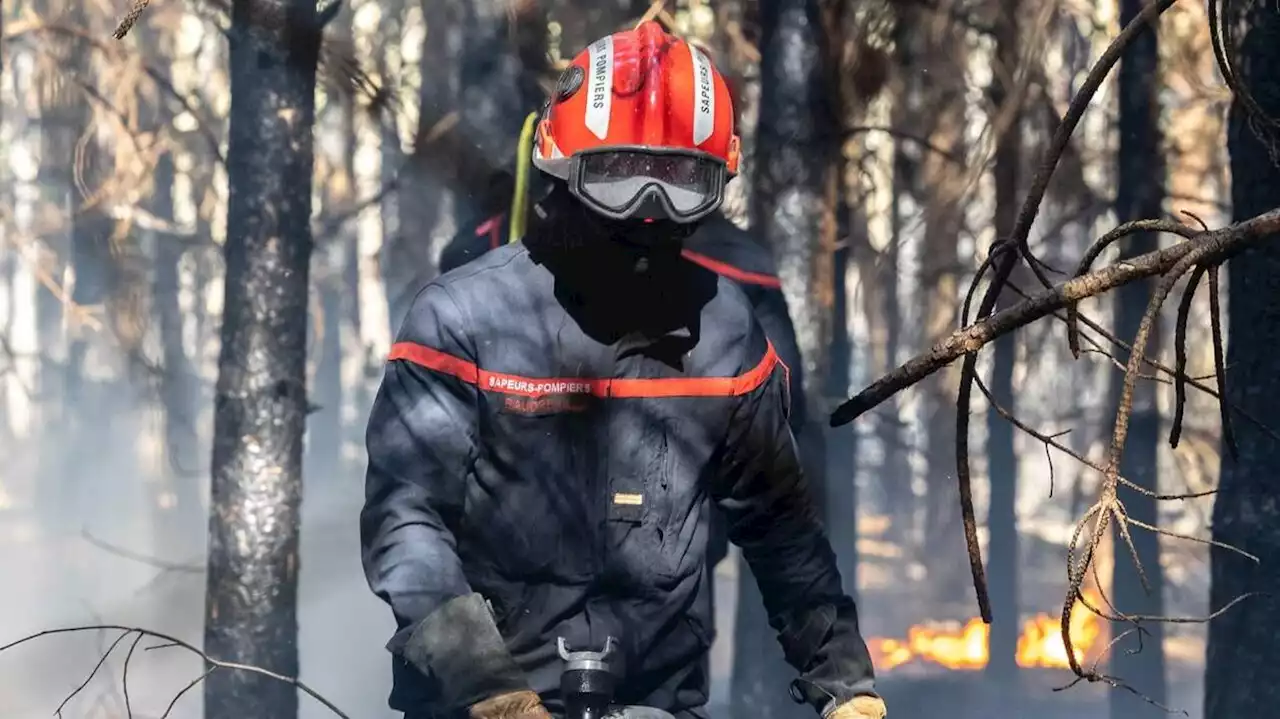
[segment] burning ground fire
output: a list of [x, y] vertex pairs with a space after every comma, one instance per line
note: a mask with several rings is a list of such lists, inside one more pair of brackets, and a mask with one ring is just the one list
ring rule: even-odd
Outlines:
[[[941, 627], [936, 623], [918, 624], [909, 628], [906, 639], [868, 638], [867, 643], [878, 672], [885, 672], [911, 662], [926, 662], [957, 670], [975, 670], [985, 668], [989, 658], [989, 627], [976, 617], [969, 620], [959, 629]], [[1061, 636], [1060, 617], [1042, 613], [1024, 621], [1017, 643], [1016, 662], [1021, 667], [1069, 668], [1067, 653]], [[1078, 602], [1071, 616], [1071, 640], [1077, 659], [1083, 661], [1097, 643], [1103, 630], [1103, 621]], [[1100, 599], [1094, 591], [1086, 589], [1083, 593], [1092, 606], [1099, 606]]]

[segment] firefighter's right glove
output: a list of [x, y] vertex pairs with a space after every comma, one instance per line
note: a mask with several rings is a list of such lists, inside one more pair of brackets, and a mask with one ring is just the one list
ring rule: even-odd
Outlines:
[[[523, 673], [507, 649], [487, 602], [479, 593], [472, 593], [449, 600], [416, 625], [401, 652], [405, 660], [425, 675], [433, 678], [440, 689], [439, 703], [450, 708], [470, 708], [472, 717], [528, 717], [532, 719], [550, 719], [545, 710], [536, 711], [540, 706]], [[528, 694], [534, 702], [508, 699]], [[485, 713], [476, 713], [478, 707]]]
[[876, 696], [860, 695], [836, 707], [830, 713], [825, 715], [824, 719], [884, 719], [887, 713], [884, 701]]
[[553, 719], [541, 702], [539, 696], [533, 691], [525, 690], [493, 697], [472, 705], [469, 710], [470, 719]]

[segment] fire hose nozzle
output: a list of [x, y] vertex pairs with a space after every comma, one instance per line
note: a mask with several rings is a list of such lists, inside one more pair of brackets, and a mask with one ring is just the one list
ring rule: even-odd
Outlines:
[[587, 650], [581, 651], [570, 651], [564, 637], [559, 637], [556, 642], [559, 655], [566, 663], [566, 670], [585, 670], [608, 671], [607, 660], [615, 651], [617, 642], [614, 637], [610, 636], [606, 638], [604, 648], [599, 652]]

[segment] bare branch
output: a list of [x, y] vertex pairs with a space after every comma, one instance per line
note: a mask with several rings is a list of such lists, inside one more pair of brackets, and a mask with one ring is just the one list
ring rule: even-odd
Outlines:
[[66, 696], [54, 711], [55, 716], [61, 716], [63, 710], [70, 701], [85, 689], [105, 664], [114, 650], [131, 632], [122, 632], [105, 650], [98, 661], [82, 683], [77, 686], [71, 693]]
[[87, 528], [83, 528], [80, 535], [84, 540], [92, 545], [117, 556], [139, 562], [164, 571], [171, 571], [189, 573], [199, 573], [204, 571], [203, 566], [168, 561], [145, 555], [122, 548], [99, 539], [90, 533]]
[[[1070, 143], [1071, 136], [1095, 95], [1127, 46], [1150, 27], [1162, 13], [1174, 4], [1177, 0], [1153, 0], [1114, 39], [1088, 74], [1069, 106], [1032, 180], [1030, 189], [1017, 216], [1011, 236], [1000, 240], [1000, 245], [1016, 248], [1016, 252], [994, 252], [994, 276], [979, 306], [978, 319], [988, 318], [995, 309], [999, 295], [1021, 257], [1035, 277], [1046, 287], [1052, 286], [1028, 246], [1029, 234], [1057, 164]], [[985, 623], [990, 623], [992, 618], [971, 495], [968, 441], [968, 428], [973, 381], [978, 373], [976, 349], [964, 352], [957, 402], [955, 452], [963, 528], [969, 553], [971, 573], [980, 615]], [[962, 309], [962, 323], [968, 323], [972, 287]], [[979, 272], [972, 283], [975, 287], [982, 277]]]
[[830, 426], [835, 427], [849, 423], [909, 387], [965, 355], [976, 351], [997, 338], [1081, 300], [1092, 297], [1133, 281], [1166, 273], [1193, 250], [1208, 245], [1212, 248], [1201, 255], [1205, 261], [1226, 259], [1271, 234], [1280, 232], [1280, 208], [1254, 218], [1210, 232], [1200, 232], [1193, 235], [1193, 240], [1139, 256], [1061, 283], [960, 330], [888, 373], [836, 408], [830, 419]]
[[[311, 697], [341, 719], [350, 719], [349, 715], [341, 711], [329, 700], [298, 678], [284, 675], [256, 666], [214, 659], [194, 645], [166, 634], [138, 627], [109, 624], [77, 626], [45, 630], [28, 635], [0, 646], [0, 653], [38, 639], [54, 635], [113, 630], [122, 632], [121, 636], [111, 645], [112, 649], [125, 637], [131, 634], [138, 634], [128, 655], [132, 657], [132, 650], [143, 637], [162, 639], [164, 643], [146, 649], [182, 648], [201, 658], [210, 668], [200, 677], [186, 686], [173, 700], [166, 711], [165, 716], [171, 711], [178, 698], [216, 670], [242, 671], [263, 676], [269, 679], [291, 685]], [[126, 682], [124, 686], [127, 713], [129, 702]], [[106, 660], [105, 655], [94, 669], [95, 674]], [[124, 668], [125, 683], [128, 675], [128, 656]], [[86, 680], [72, 695], [79, 692], [90, 680]], [[65, 705], [70, 697], [59, 708]]]

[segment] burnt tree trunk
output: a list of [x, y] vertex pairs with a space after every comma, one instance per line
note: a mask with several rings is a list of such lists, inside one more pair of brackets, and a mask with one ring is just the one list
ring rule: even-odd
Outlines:
[[[826, 425], [829, 410], [849, 397], [855, 361], [849, 322], [851, 311], [847, 282], [850, 274], [859, 272], [857, 248], [870, 248], [869, 229], [860, 169], [867, 148], [864, 142], [849, 139], [875, 95], [882, 89], [885, 76], [875, 72], [888, 68], [881, 55], [869, 51], [867, 23], [858, 22], [863, 0], [841, 0], [823, 6], [826, 59], [826, 81], [834, 101], [832, 125], [835, 135], [828, 201], [834, 224], [830, 245], [821, 249], [831, 255], [830, 302], [827, 365], [823, 391], [825, 401], [812, 423], [819, 427]], [[828, 533], [837, 555], [845, 591], [856, 597], [859, 540], [857, 468], [859, 453], [857, 430], [851, 425], [826, 429], [826, 459], [822, 487]]]
[[[225, 294], [215, 409], [204, 650], [218, 659], [255, 665], [286, 676], [298, 675], [297, 592], [303, 441], [306, 411], [306, 342], [309, 263], [315, 81], [320, 29], [314, 2], [307, 0], [235, 0], [232, 15], [230, 66], [232, 100], [230, 112]], [[249, 673], [218, 671], [204, 682], [205, 719], [289, 719], [297, 715], [297, 690], [291, 685]]]
[[[990, 500], [987, 520], [989, 535], [987, 555], [989, 585], [993, 618], [990, 634], [988, 673], [996, 680], [1012, 687], [1017, 679], [1016, 651], [1020, 629], [1018, 539], [1016, 508], [1018, 469], [1013, 426], [992, 406], [987, 413], [988, 434], [987, 447]], [[996, 27], [996, 59], [989, 99], [991, 115], [1000, 120], [1010, 118], [1007, 127], [997, 126], [998, 136], [993, 173], [995, 182], [996, 204], [994, 221], [997, 243], [1011, 236], [1019, 207], [1018, 194], [1022, 133], [1020, 105], [1023, 96], [1015, 90], [1014, 81], [1019, 59], [1017, 18], [1020, 0], [1002, 0]], [[1016, 413], [1013, 378], [1017, 355], [1017, 335], [1009, 332], [995, 341], [991, 388], [994, 402], [1007, 411]], [[1010, 305], [1016, 296], [1008, 289], [1000, 294], [1001, 304]]]
[[[834, 238], [834, 158], [838, 156], [837, 121], [822, 62], [827, 57], [823, 18], [816, 0], [781, 0], [760, 5], [761, 93], [754, 162], [751, 228], [759, 240], [770, 246], [778, 260], [779, 272], [804, 362], [807, 405], [820, 415], [829, 338]], [[733, 715], [767, 718], [808, 716], [812, 711], [791, 701], [786, 688], [796, 672], [785, 663], [774, 632], [769, 628], [757, 584], [745, 566], [740, 568], [731, 698]], [[822, 430], [814, 428], [802, 442], [806, 470], [816, 475], [826, 469]], [[810, 476], [816, 496], [822, 497], [820, 476]]]
[[[1212, 719], [1250, 719], [1274, 714], [1280, 682], [1280, 643], [1275, 640], [1280, 612], [1280, 576], [1273, 563], [1280, 549], [1280, 506], [1277, 502], [1276, 476], [1280, 476], [1280, 443], [1265, 429], [1242, 419], [1243, 414], [1273, 419], [1280, 402], [1280, 303], [1280, 237], [1272, 237], [1228, 262], [1228, 296], [1227, 399], [1236, 410], [1232, 426], [1239, 454], [1233, 461], [1224, 446], [1219, 486], [1212, 519], [1213, 538], [1264, 558], [1260, 565], [1213, 547], [1210, 607], [1215, 611], [1247, 592], [1258, 592], [1209, 624], [1204, 715]], [[1272, 124], [1280, 115], [1280, 76], [1274, 71], [1280, 61], [1280, 18], [1271, 2], [1240, 3], [1247, 16], [1232, 22], [1239, 45], [1238, 59], [1242, 82], [1271, 121], [1254, 116], [1238, 99], [1231, 106], [1228, 142], [1232, 173], [1233, 218], [1240, 220], [1280, 207], [1280, 131]]]
[[[318, 314], [312, 315], [312, 340], [308, 343], [317, 351], [312, 393], [314, 404], [308, 416], [305, 465], [308, 480], [320, 484], [328, 484], [343, 478], [342, 453], [344, 437], [342, 423], [343, 392], [341, 366], [342, 358], [342, 331], [344, 280], [343, 263], [346, 254], [339, 240], [331, 238], [315, 257], [315, 292], [318, 297]], [[334, 203], [335, 211], [342, 212], [342, 204]], [[335, 199], [332, 193], [326, 200]]]
[[[1118, 222], [1161, 217], [1165, 177], [1159, 117], [1159, 62], [1156, 27], [1148, 27], [1123, 54], [1119, 70], [1119, 138], [1116, 212]], [[1132, 538], [1152, 589], [1147, 593], [1123, 543], [1116, 541], [1112, 573], [1113, 604], [1124, 614], [1163, 615], [1163, 575], [1158, 534], [1137, 529]], [[1129, 433], [1120, 468], [1120, 475], [1154, 492], [1159, 487], [1157, 466], [1161, 424], [1155, 383], [1140, 380], [1135, 389]], [[1111, 672], [1160, 705], [1166, 698], [1162, 624], [1147, 622], [1143, 636], [1133, 631], [1110, 650]], [[1125, 285], [1116, 292], [1116, 332], [1120, 338], [1134, 338], [1155, 284], [1144, 282]], [[1130, 692], [1116, 691], [1109, 693], [1112, 716], [1161, 718], [1166, 712]], [[1136, 491], [1121, 496], [1131, 517], [1152, 526], [1159, 524], [1156, 500]], [[1151, 233], [1130, 236], [1121, 246], [1121, 256], [1134, 256], [1158, 249], [1158, 236]], [[1119, 20], [1122, 26], [1138, 15], [1146, 4], [1144, 0], [1121, 0]], [[1119, 373], [1112, 373], [1110, 405], [1117, 407], [1123, 380]], [[1116, 638], [1133, 627], [1128, 623], [1114, 623], [1111, 635]], [[1158, 324], [1147, 351], [1155, 353], [1160, 346]]]

